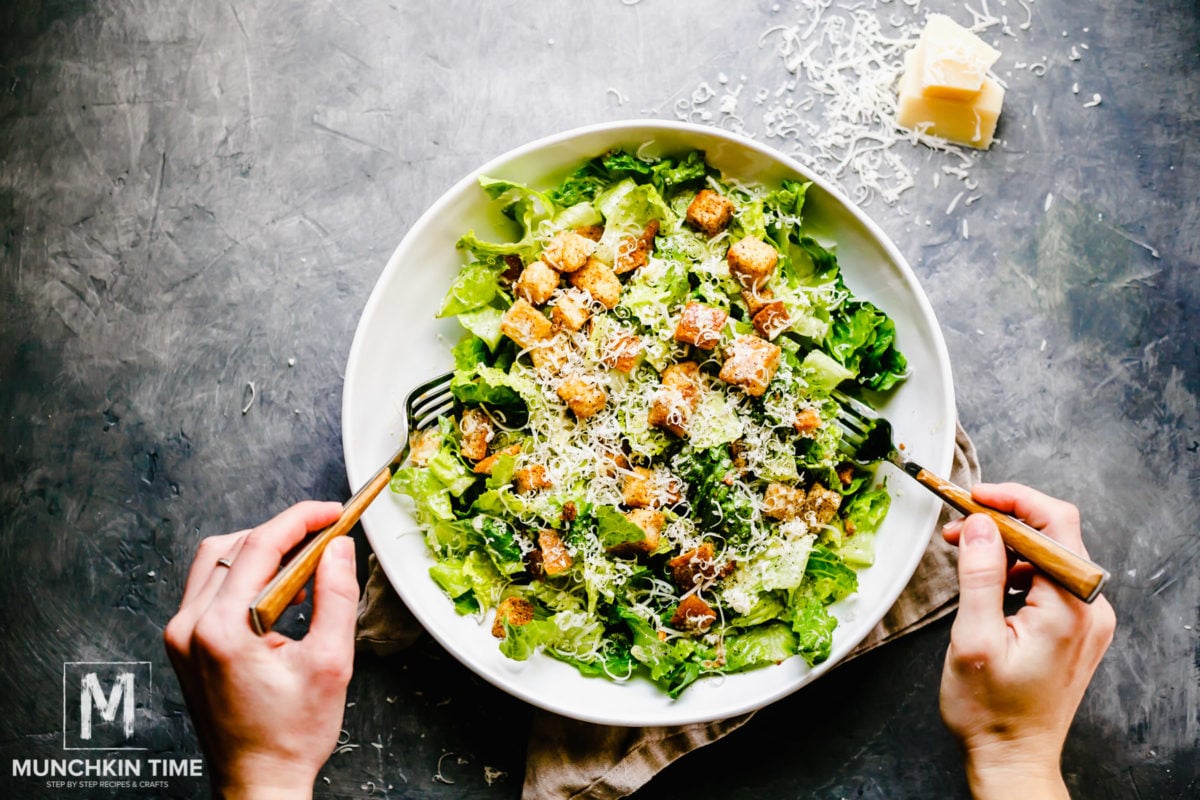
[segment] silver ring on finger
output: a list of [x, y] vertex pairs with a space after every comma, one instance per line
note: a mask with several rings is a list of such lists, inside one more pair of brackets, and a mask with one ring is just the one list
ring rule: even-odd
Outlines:
[[216, 559], [216, 565], [219, 567], [231, 568], [233, 566], [233, 562], [230, 559], [223, 557]]

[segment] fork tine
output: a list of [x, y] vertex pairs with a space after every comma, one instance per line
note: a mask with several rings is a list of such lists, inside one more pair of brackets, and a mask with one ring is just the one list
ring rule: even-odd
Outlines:
[[414, 388], [406, 397], [405, 404], [407, 426], [410, 432], [423, 430], [435, 424], [441, 416], [453, 408], [454, 398], [449, 386], [454, 373], [447, 372], [428, 380]]
[[851, 413], [839, 413], [836, 419], [840, 426], [860, 436], [864, 436], [868, 434], [874, 426], [873, 421], [861, 418], [856, 416]]
[[432, 400], [436, 400], [447, 393], [453, 373], [444, 373], [417, 386], [407, 395], [405, 403], [407, 414], [412, 415], [417, 408]]
[[834, 390], [830, 396], [845, 410], [852, 413], [857, 416], [869, 421], [874, 421], [880, 417], [875, 410], [858, 400], [838, 390]]
[[446, 372], [432, 378], [414, 388], [409, 395], [413, 397], [418, 396], [444, 384], [448, 384], [453, 377], [453, 372]]
[[845, 419], [838, 417], [833, 420], [843, 435], [843, 439], [849, 439], [860, 442], [869, 434], [869, 430], [851, 424]]
[[422, 417], [428, 414], [430, 409], [440, 406], [453, 399], [453, 395], [447, 390], [437, 394], [429, 394], [410, 404], [408, 410], [408, 414], [412, 417]]
[[422, 411], [421, 414], [413, 417], [413, 426], [417, 429], [423, 429], [435, 423], [454, 407], [454, 402], [452, 397], [442, 405]]

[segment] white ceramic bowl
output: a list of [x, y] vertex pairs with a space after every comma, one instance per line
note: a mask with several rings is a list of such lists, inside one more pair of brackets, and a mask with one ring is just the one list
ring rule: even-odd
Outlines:
[[[456, 320], [435, 320], [436, 308], [464, 260], [454, 243], [471, 227], [485, 239], [502, 236], [502, 216], [476, 183], [482, 174], [548, 187], [588, 159], [616, 147], [636, 148], [652, 140], [651, 151], [670, 153], [700, 148], [714, 167], [739, 179], [771, 184], [788, 177], [814, 181], [804, 205], [805, 226], [823, 240], [833, 240], [846, 282], [857, 295], [873, 301], [895, 319], [898, 342], [913, 372], [883, 407], [914, 459], [945, 475], [952, 462], [955, 413], [950, 366], [945, 345], [932, 310], [909, 265], [883, 232], [842, 194], [792, 160], [756, 142], [712, 128], [679, 123], [641, 120], [588, 126], [535, 141], [492, 160], [453, 185], [412, 227], [391, 256], [364, 309], [348, 359], [343, 396], [343, 443], [350, 485], [357, 488], [394, 453], [404, 434], [403, 399], [413, 386], [451, 367], [450, 348], [462, 334]], [[619, 683], [581, 676], [573, 667], [540, 654], [520, 663], [501, 656], [487, 623], [460, 616], [426, 572], [433, 562], [405, 500], [386, 491], [362, 517], [366, 534], [388, 578], [420, 622], [455, 657], [495, 686], [549, 711], [589, 722], [630, 726], [673, 725], [724, 718], [761, 707], [822, 676], [861, 641], [889, 609], [911, 577], [927, 545], [941, 505], [938, 500], [898, 473], [888, 479], [895, 501], [878, 535], [876, 565], [859, 573], [860, 591], [832, 608], [839, 621], [830, 659], [812, 669], [800, 658], [746, 673], [701, 679], [673, 701], [646, 679]]]

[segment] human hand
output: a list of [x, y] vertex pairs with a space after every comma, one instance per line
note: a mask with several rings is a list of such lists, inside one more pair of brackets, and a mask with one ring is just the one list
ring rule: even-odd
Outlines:
[[[1023, 797], [1028, 799], [1068, 796], [1060, 773], [1060, 758], [1067, 731], [1092, 676], [1113, 637], [1116, 619], [1112, 608], [1102, 596], [1087, 605], [1020, 561], [1011, 567], [994, 521], [979, 513], [945, 526], [944, 537], [959, 547], [960, 602], [943, 671], [940, 695], [941, 718], [963, 744], [969, 785], [975, 798]], [[1017, 516], [1050, 537], [1085, 555], [1077, 507], [1017, 484], [978, 485], [971, 491], [975, 501]], [[1006, 619], [1003, 608], [1007, 584], [1029, 585], [1024, 607]]]
[[[275, 632], [259, 637], [250, 627], [248, 610], [254, 597], [274, 576], [284, 555], [309, 533], [330, 525], [341, 513], [340, 503], [300, 502], [253, 530], [203, 539], [196, 553], [179, 610], [163, 631], [166, 648], [176, 672], [209, 765], [214, 796], [225, 798], [309, 798], [318, 772], [336, 745], [353, 665], [353, 636], [358, 595], [353, 540], [343, 536], [328, 544], [315, 574], [312, 626], [303, 640], [293, 640]], [[230, 560], [232, 567], [218, 566], [218, 557]]]

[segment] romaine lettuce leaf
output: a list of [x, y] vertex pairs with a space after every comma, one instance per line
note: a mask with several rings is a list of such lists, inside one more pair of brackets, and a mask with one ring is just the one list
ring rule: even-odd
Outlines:
[[786, 257], [790, 256], [789, 242], [798, 242], [803, 238], [800, 232], [804, 200], [811, 183], [783, 180], [780, 188], [769, 193], [762, 199], [764, 231], [755, 235], [765, 239], [769, 238]]
[[479, 364], [486, 364], [489, 354], [489, 350], [485, 342], [475, 335], [465, 335], [453, 349], [452, 354], [456, 371], [469, 371]]
[[472, 526], [481, 539], [485, 550], [499, 572], [505, 575], [512, 575], [523, 571], [525, 566], [521, 550], [516, 542], [512, 527], [505, 521], [496, 517], [481, 514], [473, 519]]
[[460, 312], [457, 316], [458, 321], [468, 331], [487, 344], [489, 348], [494, 350], [502, 339], [501, 322], [504, 312], [493, 306], [485, 306], [471, 310]]
[[527, 377], [484, 365], [478, 365], [467, 371], [456, 371], [451, 383], [451, 391], [459, 401], [468, 404], [506, 405], [540, 400], [539, 390]]
[[[643, 230], [651, 220], [659, 220], [664, 229], [674, 228], [676, 217], [674, 212], [668, 207], [655, 187], [648, 184], [638, 184], [628, 178], [599, 194], [594, 201], [595, 208], [603, 215], [606, 227], [603, 243], [615, 237]], [[614, 245], [614, 241], [609, 243], [610, 248]]]
[[861, 384], [878, 391], [886, 391], [906, 376], [908, 362], [895, 346], [895, 324], [890, 318], [868, 301], [852, 301], [845, 304], [835, 315], [824, 345], [833, 358], [853, 373]]
[[858, 492], [852, 496], [842, 509], [843, 523], [847, 535], [838, 550], [847, 564], [856, 567], [871, 566], [874, 562], [874, 536], [890, 508], [891, 497], [884, 484], [875, 488]]
[[725, 667], [730, 671], [739, 671], [765, 665], [778, 663], [798, 653], [797, 637], [789, 626], [781, 622], [773, 622], [755, 626], [737, 634], [725, 636]]
[[548, 195], [518, 183], [482, 176], [479, 180], [480, 185], [489, 196], [504, 203], [501, 210], [504, 215], [518, 224], [521, 231], [521, 238], [514, 242], [491, 242], [480, 240], [472, 229], [459, 239], [457, 246], [470, 252], [486, 266], [500, 272], [504, 255], [517, 255], [526, 263], [535, 259], [540, 248], [537, 232], [541, 223], [552, 220], [560, 209]]
[[885, 485], [881, 485], [876, 488], [861, 492], [853, 496], [843, 510], [842, 514], [846, 521], [847, 533], [851, 535], [870, 534], [878, 530], [890, 507], [891, 497]]
[[792, 631], [796, 634], [797, 651], [810, 666], [823, 662], [829, 657], [832, 646], [832, 635], [838, 623], [823, 602], [815, 597], [809, 589], [799, 589], [791, 593], [786, 616]]
[[664, 193], [683, 184], [703, 179], [707, 173], [707, 166], [702, 152], [696, 151], [687, 152], [681, 159], [669, 157], [644, 159], [636, 155], [619, 151], [613, 151], [597, 159], [600, 168], [607, 175], [610, 182], [627, 178], [631, 178], [640, 183], [650, 182], [659, 192]]
[[499, 293], [498, 272], [485, 264], [477, 262], [465, 266], [449, 289], [437, 316], [443, 318], [457, 315], [487, 305]]
[[465, 594], [473, 588], [470, 578], [463, 573], [463, 560], [447, 558], [438, 562], [429, 568], [429, 574], [451, 599], [455, 599]]
[[450, 448], [447, 441], [443, 441], [443, 445], [439, 450], [428, 462], [428, 468], [454, 497], [459, 497], [474, 484], [477, 476], [470, 470]]
[[455, 520], [450, 498], [450, 491], [429, 468], [423, 468], [410, 466], [397, 469], [390, 481], [391, 490], [409, 496], [414, 502], [419, 522], [426, 525], [435, 520], [442, 520], [448, 522]]
[[608, 506], [600, 506], [594, 510], [599, 538], [601, 545], [607, 549], [626, 544], [644, 541], [646, 537], [644, 531], [615, 508]]
[[858, 590], [857, 575], [854, 570], [847, 566], [837, 554], [822, 546], [817, 546], [810, 552], [806, 568], [806, 577], [813, 597], [827, 604], [840, 600]]
[[801, 363], [801, 377], [807, 382], [809, 394], [815, 397], [823, 397], [827, 396], [841, 383], [854, 377], [854, 373], [850, 370], [821, 350], [811, 350]]

